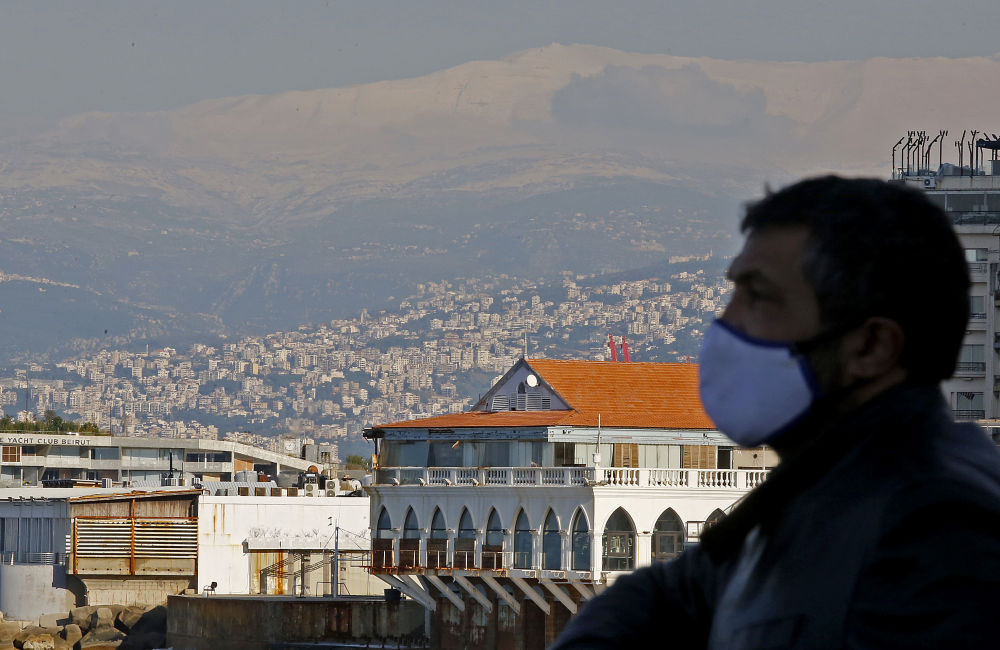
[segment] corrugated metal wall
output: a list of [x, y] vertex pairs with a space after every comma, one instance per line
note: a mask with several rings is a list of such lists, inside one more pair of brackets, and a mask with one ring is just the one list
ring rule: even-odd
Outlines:
[[176, 575], [194, 575], [197, 557], [197, 520], [192, 518], [76, 517], [74, 521], [73, 546], [73, 573], [82, 574]]

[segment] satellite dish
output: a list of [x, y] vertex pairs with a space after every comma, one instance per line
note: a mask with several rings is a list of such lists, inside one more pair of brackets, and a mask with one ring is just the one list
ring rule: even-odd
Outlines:
[[537, 377], [533, 374], [528, 374], [525, 380], [526, 385], [533, 388], [538, 385], [538, 381]]

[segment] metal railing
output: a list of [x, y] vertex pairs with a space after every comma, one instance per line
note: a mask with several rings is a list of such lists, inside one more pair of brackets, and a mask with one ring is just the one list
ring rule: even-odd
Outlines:
[[386, 467], [376, 470], [376, 485], [393, 485], [446, 486], [471, 485], [521, 487], [536, 486], [592, 487], [607, 486], [633, 488], [723, 489], [750, 490], [763, 482], [768, 474], [767, 470], [697, 469], [658, 468], [530, 467], [455, 468]]
[[510, 564], [504, 562], [504, 552], [500, 551], [492, 551], [482, 550], [482, 568], [485, 569], [495, 570], [502, 569]]
[[960, 361], [956, 363], [956, 372], [975, 372], [984, 373], [986, 368], [985, 362], [976, 362]]
[[429, 568], [445, 568], [449, 567], [449, 563], [448, 552], [445, 550], [435, 550], [427, 549], [427, 562], [426, 566]]
[[955, 419], [963, 420], [978, 419], [985, 419], [985, 410], [969, 409], [957, 409], [952, 411]]
[[458, 569], [471, 569], [476, 568], [475, 558], [475, 554], [474, 550], [456, 550], [454, 553], [454, 567]]
[[414, 568], [420, 566], [419, 559], [419, 549], [401, 548], [399, 551], [399, 568]]
[[991, 225], [1000, 224], [1000, 212], [996, 211], [959, 211], [948, 211], [948, 215], [952, 220], [955, 225]]
[[390, 549], [372, 550], [372, 567], [376, 569], [384, 569], [391, 568], [395, 566], [393, 551]]
[[66, 553], [50, 552], [2, 552], [2, 564], [9, 565], [21, 564], [36, 565], [67, 565], [68, 561], [68, 557]]

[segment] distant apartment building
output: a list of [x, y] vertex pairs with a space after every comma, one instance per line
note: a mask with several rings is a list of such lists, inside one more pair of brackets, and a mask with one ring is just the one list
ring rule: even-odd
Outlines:
[[294, 449], [292, 454], [281, 454], [236, 442], [198, 439], [166, 439], [107, 436], [29, 433], [0, 433], [0, 486], [40, 485], [49, 481], [106, 481], [110, 483], [124, 483], [159, 485], [170, 475], [180, 484], [183, 480], [230, 481], [241, 471], [257, 471], [276, 477], [283, 473], [297, 473], [307, 469], [312, 462], [296, 457], [302, 450]]
[[[925, 141], [918, 144], [919, 134], [910, 134], [909, 139], [914, 153], [907, 151], [893, 173], [894, 181], [924, 190], [930, 200], [943, 209], [951, 219], [964, 247], [972, 284], [969, 297], [971, 314], [954, 376], [941, 386], [957, 420], [978, 420], [988, 427], [1000, 426], [1000, 162], [997, 158], [1000, 142], [994, 139], [967, 140], [963, 135], [962, 147], [969, 147], [971, 165], [940, 164], [934, 172], [930, 168], [930, 158], [941, 153]], [[933, 304], [928, 303], [928, 317], [933, 319]]]

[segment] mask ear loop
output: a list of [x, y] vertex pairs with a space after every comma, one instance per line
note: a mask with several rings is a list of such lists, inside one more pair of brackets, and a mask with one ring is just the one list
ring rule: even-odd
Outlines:
[[837, 387], [832, 390], [824, 391], [820, 385], [818, 379], [809, 362], [808, 355], [820, 347], [842, 337], [852, 330], [862, 325], [870, 316], [864, 316], [848, 321], [841, 325], [833, 326], [808, 339], [790, 344], [789, 348], [793, 355], [797, 356], [810, 384], [815, 389], [816, 401], [813, 409], [825, 410], [833, 408], [847, 395], [868, 381], [864, 380], [859, 380], [847, 385]]
[[859, 326], [867, 320], [868, 316], [852, 319], [843, 324], [831, 326], [812, 337], [803, 340], [790, 343], [789, 348], [793, 355], [804, 357], [814, 351], [821, 346], [837, 339], [853, 329]]

